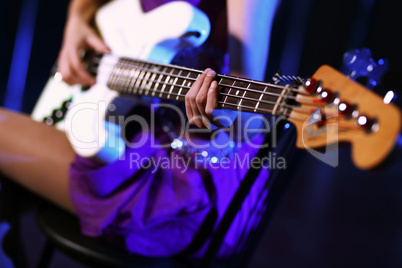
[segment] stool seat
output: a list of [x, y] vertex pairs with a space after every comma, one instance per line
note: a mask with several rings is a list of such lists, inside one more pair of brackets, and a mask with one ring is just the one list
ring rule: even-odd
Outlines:
[[78, 218], [71, 214], [51, 204], [47, 204], [38, 209], [37, 221], [40, 228], [48, 239], [48, 242], [42, 254], [38, 267], [44, 267], [49, 265], [54, 246], [70, 257], [86, 265], [98, 267], [191, 267], [196, 266], [196, 263], [190, 263], [186, 260], [171, 257], [167, 258], [146, 257], [141, 255], [128, 253], [128, 252], [110, 245], [101, 237], [90, 237], [86, 236], [81, 233]]

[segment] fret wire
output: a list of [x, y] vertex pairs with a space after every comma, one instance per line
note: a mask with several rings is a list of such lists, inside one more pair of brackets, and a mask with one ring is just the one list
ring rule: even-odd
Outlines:
[[[282, 106], [286, 108], [297, 109], [301, 112], [311, 113], [311, 109], [303, 108], [295, 105], [291, 105], [287, 104]], [[177, 96], [177, 101], [179, 97], [183, 97], [183, 101], [185, 97], [185, 94], [181, 94], [175, 93], [172, 92], [171, 94], [175, 96]], [[160, 93], [161, 98], [163, 98], [162, 94], [169, 94], [160, 90], [154, 90], [155, 93]], [[265, 100], [261, 100], [261, 102], [269, 104], [271, 104], [274, 102], [267, 101]], [[238, 105], [229, 102], [225, 104], [233, 106], [236, 105]], [[241, 98], [243, 97], [239, 96], [230, 95], [232, 97], [237, 98]], [[168, 86], [172, 85], [172, 84], [161, 82], [161, 84], [165, 84]], [[241, 107], [249, 108], [252, 107], [242, 105]], [[265, 110], [267, 109], [259, 108], [257, 110]], [[222, 95], [227, 94], [225, 93], [218, 93]], [[249, 97], [249, 100], [253, 101], [257, 101], [256, 100], [250, 99]], [[223, 103], [222, 100], [221, 102], [217, 102], [219, 103]], [[187, 88], [188, 90], [188, 87], [184, 87], [182, 88]], [[132, 93], [135, 94], [137, 93]]]
[[127, 78], [128, 80], [128, 75], [129, 69], [125, 68], [125, 66], [124, 62], [121, 62], [120, 66], [121, 74], [121, 79], [119, 80], [119, 84], [123, 91], [124, 90], [128, 89], [126, 87], [128, 83]]
[[[242, 98], [240, 99], [239, 106], [241, 106], [241, 102], [242, 103], [244, 98], [247, 91], [245, 90], [244, 90]], [[250, 84], [250, 82], [247, 87], [247, 90], [249, 88]]]
[[[218, 73], [217, 77], [222, 79], [225, 78], [232, 79], [236, 81], [234, 82], [247, 82], [250, 84], [261, 85], [268, 86], [273, 89], [276, 90], [284, 90], [282, 89], [286, 86], [279, 86], [268, 83], [263, 82], [259, 82], [252, 80], [248, 80], [235, 77], [220, 75]], [[245, 90], [245, 88], [233, 85], [219, 83], [219, 85], [224, 86], [231, 87], [234, 89], [238, 89]], [[186, 77], [181, 76], [178, 74], [176, 75], [171, 73], [167, 74], [168, 73], [162, 73], [165, 75], [169, 75], [172, 77], [176, 77], [185, 79]], [[249, 91], [253, 92], [260, 93], [260, 91], [250, 88], [246, 90]], [[272, 95], [279, 96], [279, 94], [275, 93], [267, 92], [267, 95]], [[197, 79], [195, 78], [187, 77], [189, 81], [190, 80], [194, 81]], [[149, 69], [145, 68], [139, 68], [142, 70], [150, 71]], [[157, 73], [159, 74], [161, 72], [155, 72]], [[180, 70], [181, 72], [181, 69], [177, 69]], [[152, 72], [154, 72], [155, 71], [151, 71]]]
[[131, 82], [132, 78], [133, 80], [132, 76], [130, 76], [131, 71], [132, 73], [132, 68], [125, 68], [125, 71], [123, 72], [126, 77], [125, 78], [125, 82], [123, 87], [125, 88], [126, 92], [129, 90], [129, 86]]
[[[175, 77], [173, 83], [172, 81], [172, 85], [169, 91], [169, 93], [167, 97], [169, 100], [170, 96], [170, 95], [172, 91], [173, 90], [176, 83], [177, 83], [178, 77]], [[180, 73], [179, 71], [178, 75], [179, 77], [181, 72], [182, 72], [180, 69]]]
[[[136, 79], [135, 86], [134, 84], [133, 90], [132, 92], [136, 94], [138, 94], [139, 86], [142, 83], [145, 72], [146, 71], [143, 71], [140, 67], [139, 69], [140, 71]], [[145, 63], [144, 64], [145, 66]]]
[[[151, 85], [155, 82], [155, 77], [158, 75], [155, 73], [153, 73], [152, 77], [151, 77], [146, 90], [145, 94], [148, 95], [149, 95], [149, 91], [153, 88], [155, 88]], [[156, 66], [154, 67], [158, 68], [160, 67]]]
[[[157, 87], [159, 82], [159, 84], [163, 84], [164, 86], [160, 92], [160, 96], [163, 94], [169, 94], [164, 92], [164, 88], [167, 86], [174, 87], [180, 87], [181, 91], [179, 91], [179, 96], [183, 88], [184, 89], [189, 89], [190, 87], [182, 85], [180, 86], [176, 85], [176, 83], [166, 82], [160, 82], [160, 80], [164, 77], [160, 75], [160, 76], [156, 85], [155, 83], [156, 88]], [[228, 97], [232, 97], [242, 99], [253, 101], [257, 101], [256, 100], [251, 98], [234, 95], [232, 95], [224, 93], [220, 93], [220, 94]], [[141, 80], [136, 83], [139, 84], [144, 84], [145, 81], [149, 81], [152, 82], [152, 79], [147, 78], [147, 76], [145, 76], [142, 74], [136, 79]], [[141, 94], [140, 91], [137, 90], [136, 92], [132, 92], [132, 93], [137, 94]], [[263, 100], [261, 101], [264, 103], [270, 103], [269, 101]], [[165, 80], [165, 81], [169, 80], [167, 76]], [[183, 81], [184, 84], [187, 81]], [[190, 74], [189, 72], [188, 76]]]
[[[154, 87], [152, 94], [153, 98], [155, 95], [155, 93], [158, 88], [160, 83], [161, 83], [163, 76], [162, 74], [159, 74], [159, 77], [157, 82]], [[167, 66], [166, 68], [165, 66], [163, 70], [166, 70]]]
[[117, 79], [116, 82], [118, 86], [122, 91], [123, 89], [122, 85], [121, 87], [122, 83], [123, 75], [122, 76], [123, 70], [121, 64], [119, 64], [116, 74], [117, 75]]
[[146, 83], [147, 83], [149, 78], [151, 74], [151, 72], [147, 71], [146, 72], [144, 78], [143, 77], [142, 81], [139, 86], [139, 90], [138, 94], [142, 94], [142, 92], [144, 88], [145, 86], [146, 88]]
[[122, 80], [122, 88], [125, 90], [129, 89], [127, 87], [127, 86], [129, 83], [129, 78], [130, 78], [128, 74], [129, 70], [127, 69], [123, 69], [122, 73], [123, 73], [124, 78]]
[[124, 74], [124, 69], [122, 67], [121, 65], [118, 71], [117, 76], [118, 76], [117, 83], [120, 89], [121, 88], [123, 90], [124, 90], [124, 86], [123, 88], [124, 82], [124, 77], [123, 72]]
[[[225, 103], [227, 100], [228, 96], [226, 96], [223, 102]], [[219, 83], [220, 85], [223, 79], [222, 77]], [[229, 95], [232, 88], [230, 88], [228, 92]], [[225, 104], [223, 104], [222, 107], [223, 108]], [[234, 80], [233, 85], [235, 82]]]
[[110, 76], [109, 77], [107, 82], [107, 86], [110, 87], [113, 85], [114, 85], [114, 80], [116, 79], [116, 75], [117, 65], [115, 65]]
[[[178, 92], [179, 95], [181, 94], [181, 90], [182, 91], [185, 84], [187, 80], [188, 79], [184, 78], [181, 86]], [[191, 72], [188, 72], [187, 77], [188, 78]], [[176, 100], [178, 100], [178, 96], [179, 97], [178, 95], [176, 98]]]
[[114, 82], [118, 88], [120, 78], [122, 77], [120, 75], [119, 77], [120, 69], [121, 69], [119, 65], [116, 65], [114, 69], [114, 72], [115, 76], [113, 80], [114, 80]]
[[133, 76], [128, 86], [127, 91], [127, 92], [131, 93], [135, 93], [133, 91], [135, 87], [136, 82], [138, 79], [139, 73], [140, 75], [140, 70], [137, 69], [139, 68], [132, 67], [132, 70]]
[[[284, 107], [281, 105], [282, 103], [283, 98], [287, 92], [287, 88], [285, 87], [282, 91], [281, 95], [277, 100], [274, 107], [273, 111], [273, 115], [276, 115], [278, 107], [281, 106], [282, 109]], [[281, 110], [280, 111], [281, 113]]]
[[114, 80], [114, 82], [119, 89], [121, 90], [120, 85], [120, 81], [121, 77], [120, 72], [121, 74], [121, 67], [118, 65], [116, 65], [116, 67], [114, 71], [115, 75]]
[[128, 73], [128, 78], [129, 76], [128, 82], [126, 86], [126, 92], [129, 93], [131, 88], [130, 85], [131, 87], [132, 82], [135, 78], [135, 74], [136, 70], [133, 68], [131, 68]]
[[[245, 82], [257, 85], [262, 85], [271, 87], [273, 89], [277, 89], [281, 90], [285, 87], [281, 85], [277, 85], [264, 82], [256, 81], [249, 79], [231, 76], [218, 74], [217, 77], [222, 79], [225, 78], [229, 79], [236, 80], [236, 82]], [[187, 69], [192, 70], [192, 72], [197, 73], [202, 73], [201, 71], [193, 69], [178, 66], [174, 65], [166, 65], [167, 67], [179, 70], [181, 71]], [[169, 73], [162, 73], [165, 75], [169, 75], [172, 77], [185, 78], [185, 77], [178, 75], [172, 74], [171, 72]], [[236, 89], [240, 89], [244, 90], [244, 88], [226, 84], [222, 84], [222, 86], [230, 86]], [[154, 72], [156, 71], [152, 71], [147, 68], [141, 67], [137, 69]], [[188, 77], [190, 78], [187, 79], [195, 81], [197, 79], [195, 78]], [[130, 61], [133, 62], [138, 62], [132, 60]], [[160, 64], [155, 64], [155, 65], [159, 65], [164, 66]], [[137, 61], [140, 63], [141, 65], [141, 61]], [[254, 89], [250, 89], [251, 92]], [[160, 72], [155, 72], [159, 74]]]
[[[129, 58], [119, 58], [121, 59], [125, 59], [131, 63], [134, 63], [139, 64], [147, 62], [148, 63], [166, 67], [173, 68], [180, 70], [190, 71], [191, 72], [198, 73], [202, 73], [202, 71], [195, 69], [182, 66], [175, 65], [169, 64], [165, 64], [157, 62], [144, 60], [137, 60]], [[220, 78], [236, 79], [238, 81], [246, 82], [250, 83], [250, 82], [256, 85], [268, 86], [273, 89], [283, 89], [284, 86], [280, 85], [276, 85], [274, 84], [261, 81], [257, 81], [250, 79], [232, 76], [228, 75], [218, 74], [217, 77]], [[294, 92], [305, 94], [305, 92], [296, 88], [291, 88], [291, 91]], [[111, 55], [106, 55], [109, 57], [115, 57], [117, 56]], [[105, 63], [103, 64], [107, 64], [109, 63]], [[96, 58], [100, 56], [95, 57]]]
[[[163, 77], [163, 73], [167, 73], [166, 71], [167, 67], [166, 66], [162, 72], [153, 70], [149, 68], [145, 68], [141, 66], [145, 66], [147, 65], [139, 61], [140, 66], [136, 72], [141, 74], [135, 78], [140, 81], [138, 82], [142, 85], [144, 81], [150, 81], [149, 85], [152, 85], [152, 79], [148, 80], [149, 76], [144, 77], [145, 72], [140, 71], [147, 69], [155, 75], [160, 74], [158, 80], [155, 85], [158, 87]], [[182, 71], [180, 68], [178, 76], [173, 74], [174, 68], [172, 68], [169, 73], [169, 79], [171, 75], [172, 76], [180, 77], [184, 77], [183, 83], [180, 87], [179, 94], [173, 94], [177, 96], [176, 99], [178, 99], [182, 92], [184, 88], [190, 88], [190, 81], [188, 87], [184, 86], [187, 80], [196, 80], [196, 78], [189, 77], [192, 72], [188, 72], [186, 76], [182, 76], [180, 75]], [[115, 68], [115, 71], [110, 75], [109, 84], [112, 83], [116, 85], [119, 91], [123, 91], [121, 83], [117, 82], [111, 82], [116, 79], [112, 78], [118, 78], [117, 74], [123, 71], [121, 66], [128, 66], [133, 69], [133, 64], [120, 64], [119, 68]], [[229, 85], [234, 88], [238, 88], [242, 90], [246, 90], [258, 93], [262, 95], [267, 94], [266, 89], [269, 85], [266, 85], [263, 92], [257, 90], [249, 89], [250, 83], [246, 89], [234, 85], [236, 81], [233, 81], [233, 85]], [[175, 84], [163, 82], [161, 83], [165, 85], [163, 89], [160, 93], [160, 96], [167, 93], [164, 92], [166, 85], [171, 86], [171, 89], [174, 89]], [[282, 103], [280, 107], [296, 108], [300, 109], [300, 106], [290, 105]], [[158, 64], [154, 64], [159, 68], [162, 65]], [[139, 89], [135, 87], [131, 89], [136, 89], [136, 93]], [[268, 103], [265, 100], [260, 100], [264, 103]], [[311, 110], [305, 109], [308, 113]], [[256, 101], [252, 99], [246, 98], [249, 100]], [[291, 98], [287, 95], [287, 99]], [[228, 85], [224, 84], [219, 84], [222, 85]], [[136, 94], [134, 91], [132, 93]], [[155, 92], [153, 92], [154, 97]], [[222, 78], [221, 81], [222, 83]]]
[[260, 96], [255, 108], [254, 110], [255, 112], [258, 107], [264, 95], [263, 92], [264, 94], [267, 88], [267, 86], [265, 86], [263, 91]]
[[[268, 86], [272, 89], [282, 89], [283, 91], [284, 86], [278, 86], [274, 87], [274, 86], [268, 83], [260, 82], [247, 79], [245, 79], [234, 77], [222, 75], [218, 75], [218, 77], [222, 77], [221, 80], [225, 77], [229, 79], [236, 79], [232, 85], [224, 84], [220, 83], [219, 82], [220, 86], [225, 86], [230, 87], [234, 89], [246, 90], [252, 92], [259, 93], [260, 95], [261, 91], [250, 88], [249, 87], [252, 83], [256, 85], [263, 83], [267, 88]], [[170, 77], [174, 77], [186, 79], [195, 81], [196, 79], [197, 78], [192, 78], [187, 75], [188, 76], [184, 77], [179, 74], [186, 68], [173, 68], [169, 74]], [[249, 85], [247, 89], [234, 85], [236, 81], [245, 81], [249, 82]], [[152, 70], [148, 69], [150, 68], [138, 67], [139, 70], [145, 70], [148, 72], [157, 73], [157, 74], [161, 73], [161, 72]], [[281, 95], [279, 94], [270, 92], [266, 92], [264, 89], [264, 94], [267, 95], [275, 96], [279, 97]], [[134, 62], [137, 62], [141, 64], [143, 62], [130, 60], [129, 63], [124, 64], [127, 66], [131, 66], [135, 65]], [[172, 70], [173, 70], [176, 69], [180, 71], [178, 75], [172, 74]], [[291, 99], [295, 99], [294, 95], [287, 98]], [[199, 73], [198, 69], [195, 73]], [[160, 64], [153, 64], [156, 65], [160, 66]], [[163, 72], [162, 72], [164, 74], [167, 74]]]
[[[234, 86], [227, 84], [221, 84], [219, 83], [220, 86], [224, 86], [234, 88], [232, 89], [244, 90], [246, 91], [260, 94], [261, 92], [261, 91], [250, 88], [245, 88], [247, 89], [238, 86]], [[268, 95], [278, 97], [281, 95], [278, 93], [266, 92], [263, 94]], [[285, 86], [281, 88], [282, 91], [284, 87], [285, 89]], [[295, 98], [294, 96], [291, 97]]]
[[[236, 95], [229, 95], [226, 93], [219, 93], [220, 95], [232, 97], [234, 98], [247, 100], [252, 101], [259, 102], [258, 100], [247, 97], [240, 96]], [[277, 102], [265, 100], [261, 100], [262, 103], [270, 104], [274, 104]]]
[[[257, 81], [250, 79], [232, 76], [228, 75], [218, 74], [218, 78], [222, 78], [235, 79], [238, 81], [245, 82], [251, 82], [257, 85], [261, 85], [265, 86], [268, 84], [270, 87], [275, 88], [283, 89], [283, 85], [277, 85], [261, 81]], [[138, 60], [127, 58], [125, 58], [132, 62], [140, 63], [142, 62], [146, 62], [156, 64], [161, 66], [165, 66], [171, 68], [179, 69], [188, 71], [201, 74], [203, 71], [198, 70], [196, 69], [170, 64], [166, 64], [144, 60]]]
[[[167, 75], [165, 81], [165, 82], [162, 87], [161, 94], [160, 92], [159, 97], [162, 97], [162, 93], [163, 94], [166, 87], [166, 85], [170, 84], [169, 83], [170, 77], [170, 75]], [[173, 68], [172, 68], [170, 72], [174, 71], [173, 70]]]
[[[237, 110], [239, 106], [238, 104], [234, 104], [229, 102], [227, 103], [223, 103], [222, 101], [218, 101], [218, 104], [224, 104], [228, 106], [236, 107]], [[268, 109], [258, 108], [256, 112], [263, 113], [272, 113], [272, 110]], [[182, 97], [184, 101], [185, 95], [182, 94], [182, 95], [172, 92], [171, 95], [173, 95], [177, 96], [177, 99], [181, 97]], [[240, 108], [254, 109], [254, 107], [243, 105], [241, 105]], [[163, 98], [162, 94], [168, 94], [168, 93], [161, 91], [157, 91], [156, 89], [156, 93], [160, 93], [161, 98]], [[240, 98], [242, 97], [240, 96], [236, 96]], [[229, 109], [231, 109], [230, 107]]]
[[[245, 88], [234, 85], [237, 81], [235, 80], [232, 85], [222, 83], [223, 78], [222, 77], [219, 83], [219, 86], [228, 87], [235, 89], [243, 90], [256, 93], [261, 94], [261, 91], [250, 88], [249, 87]], [[138, 70], [143, 71], [151, 72], [157, 74], [168, 75], [171, 77], [183, 78], [183, 79], [195, 81], [196, 79], [197, 78], [185, 77], [179, 75], [171, 74], [171, 72], [168, 74], [165, 72], [157, 72], [144, 68], [139, 67]], [[264, 90], [264, 94], [267, 95], [278, 97], [280, 96], [280, 93], [266, 92]], [[264, 85], [271, 88], [272, 89], [278, 89], [282, 90], [286, 87], [285, 86], [281, 86], [280, 88], [274, 88], [269, 84]], [[294, 96], [289, 96], [289, 99], [291, 99], [295, 100], [297, 98]], [[252, 82], [253, 83], [255, 84], [256, 83]]]

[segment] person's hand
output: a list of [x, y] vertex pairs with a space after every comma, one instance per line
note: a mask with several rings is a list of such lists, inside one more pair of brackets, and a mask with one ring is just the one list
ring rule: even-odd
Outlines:
[[228, 127], [232, 125], [237, 116], [237, 111], [218, 108], [218, 83], [216, 80], [216, 72], [209, 68], [206, 68], [193, 84], [185, 97], [185, 101], [186, 113], [190, 124], [193, 124], [200, 128], [216, 129], [218, 127]]
[[64, 81], [71, 85], [78, 84], [85, 86], [90, 86], [95, 84], [95, 78], [91, 76], [84, 66], [81, 58], [83, 50], [94, 50], [100, 53], [109, 53], [110, 50], [95, 31], [86, 21], [78, 16], [70, 16], [66, 24], [62, 46], [58, 59], [58, 71], [61, 75]]
[[216, 76], [216, 72], [209, 68], [207, 68], [197, 79], [193, 84], [188, 92], [185, 97], [185, 101], [186, 113], [190, 124], [193, 124], [200, 128], [210, 128], [210, 122], [213, 122], [213, 118], [212, 114], [213, 110], [218, 107], [218, 84], [215, 80]]

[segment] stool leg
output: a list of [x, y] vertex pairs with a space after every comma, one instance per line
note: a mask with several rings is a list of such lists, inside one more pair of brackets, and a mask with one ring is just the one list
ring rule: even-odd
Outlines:
[[40, 259], [38, 263], [37, 268], [45, 268], [50, 267], [50, 265], [54, 252], [54, 248], [51, 242], [52, 241], [47, 240], [45, 244], [44, 248], [42, 251]]

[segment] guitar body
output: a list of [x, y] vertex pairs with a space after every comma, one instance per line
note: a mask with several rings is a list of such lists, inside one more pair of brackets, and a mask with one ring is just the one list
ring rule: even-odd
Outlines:
[[[156, 8], [144, 14], [139, 0], [119, 0], [110, 2], [98, 10], [96, 17], [96, 24], [101, 35], [107, 45], [111, 48], [113, 55], [104, 55], [99, 64], [97, 72], [97, 83], [88, 90], [83, 90], [78, 86], [71, 87], [53, 77], [48, 82], [32, 114], [33, 119], [40, 121], [47, 117], [67, 99], [72, 98], [72, 102], [65, 119], [57, 123], [58, 128], [65, 131], [77, 154], [106, 163], [116, 161], [124, 151], [125, 143], [121, 136], [121, 127], [115, 122], [109, 122], [105, 116], [117, 106], [112, 103], [120, 95], [115, 91], [111, 90], [105, 85], [119, 57], [127, 57], [169, 64], [178, 51], [186, 47], [193, 47], [200, 46], [208, 37], [210, 30], [210, 24], [207, 16], [202, 12], [186, 2], [177, 1], [165, 4]], [[123, 110], [128, 110], [138, 103], [138, 99], [133, 97], [123, 99]], [[119, 106], [122, 102], [120, 97]]]

